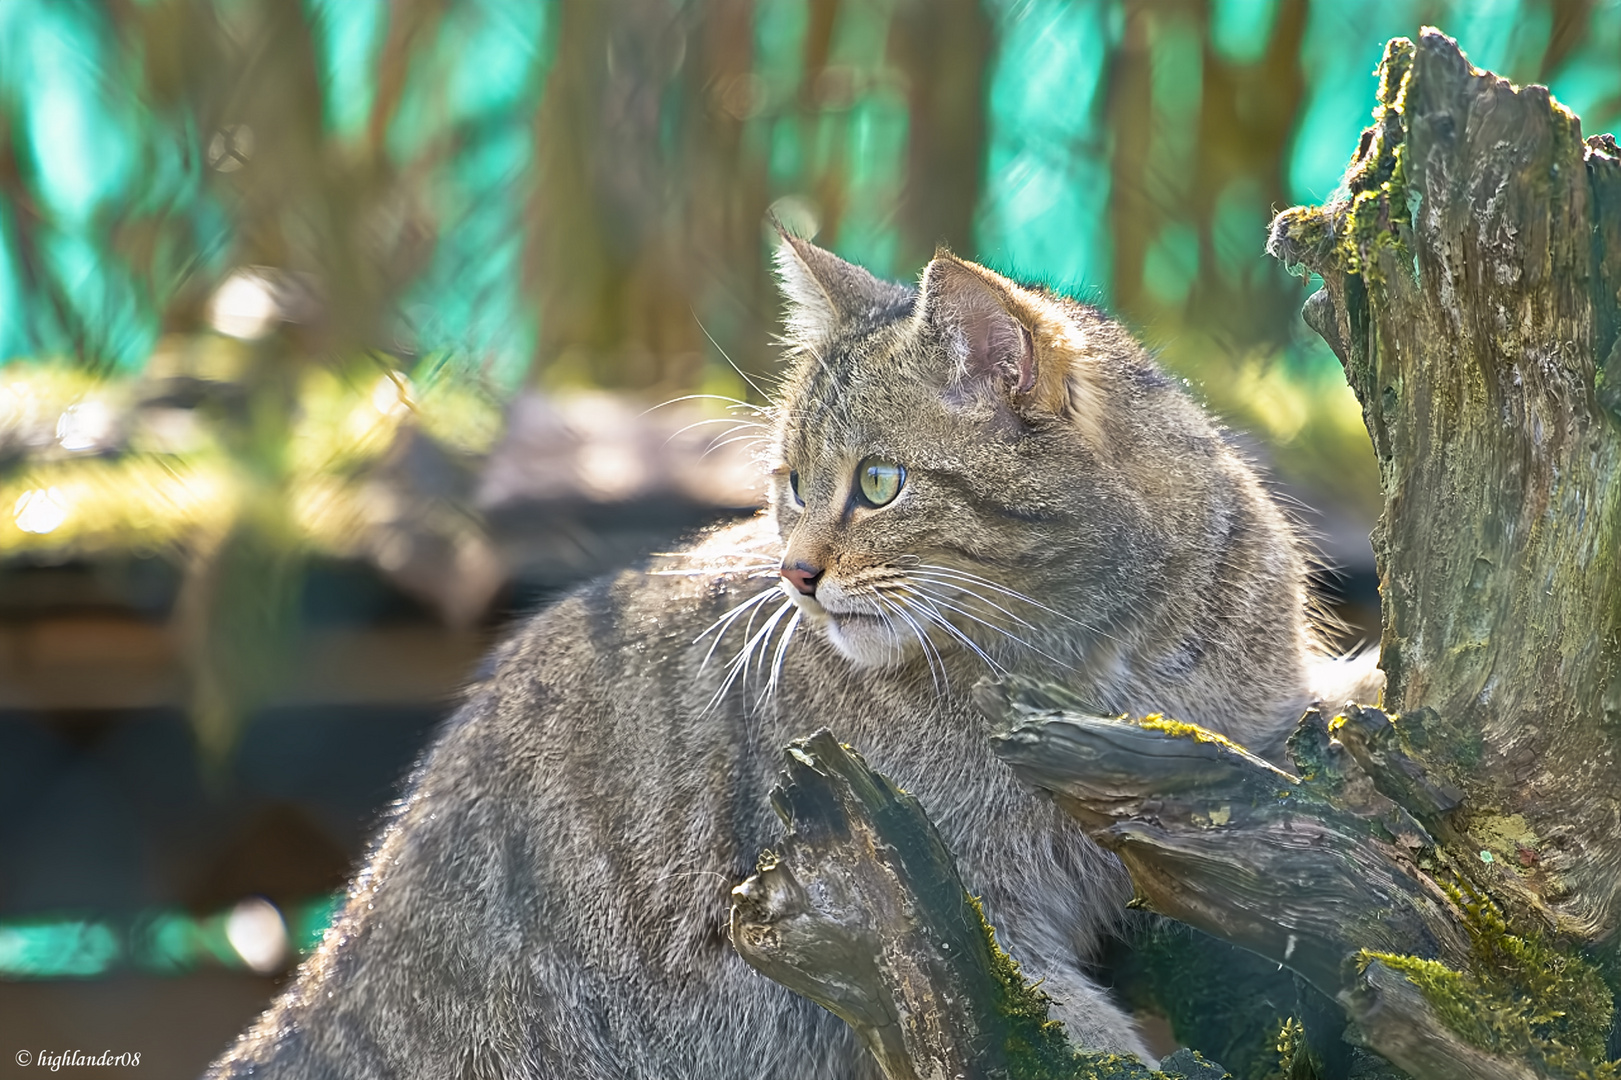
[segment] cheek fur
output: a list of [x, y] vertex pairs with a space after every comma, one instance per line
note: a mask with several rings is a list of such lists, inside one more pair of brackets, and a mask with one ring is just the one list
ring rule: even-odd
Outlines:
[[768, 506], [767, 511], [776, 524], [781, 537], [785, 539], [791, 533], [803, 514], [803, 510], [789, 496], [773, 498]]

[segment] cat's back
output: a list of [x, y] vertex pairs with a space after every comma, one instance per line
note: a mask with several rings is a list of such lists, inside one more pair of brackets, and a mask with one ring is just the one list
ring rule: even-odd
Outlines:
[[[818, 1018], [816, 1007], [760, 981], [731, 951], [724, 935], [730, 888], [750, 870], [772, 827], [765, 792], [782, 744], [751, 720], [744, 693], [759, 694], [759, 675], [720, 693], [752, 609], [741, 609], [735, 626], [713, 624], [773, 586], [755, 575], [747, 549], [770, 537], [770, 523], [755, 520], [711, 532], [681, 556], [591, 581], [535, 616], [497, 649], [411, 780], [332, 927], [291, 988], [212, 1071], [210, 1076], [338, 1077], [456, 1075], [549, 1075], [556, 1062], [577, 1061], [580, 1076], [664, 1075], [668, 1063], [720, 1061], [754, 1037], [702, 1016], [732, 1000], [732, 1013], [775, 1009], [793, 1029], [818, 1033], [831, 1049], [829, 1077], [855, 1057], [846, 1033]], [[751, 1050], [757, 1065], [793, 1052], [762, 1043]], [[771, 615], [762, 610], [750, 635]]]
[[687, 550], [587, 583], [534, 617], [497, 650], [433, 750], [409, 801], [431, 807], [476, 799], [489, 815], [510, 815], [512, 828], [537, 841], [532, 862], [558, 864], [574, 840], [588, 838], [623, 864], [636, 862], [664, 839], [716, 853], [738, 828], [730, 795], [763, 769], [752, 760], [768, 753], [751, 711], [749, 695], [759, 696], [771, 657], [755, 658], [746, 672], [731, 666], [750, 637], [784, 632], [772, 579], [762, 580], [754, 551], [775, 541], [769, 522], [758, 518], [709, 532]]

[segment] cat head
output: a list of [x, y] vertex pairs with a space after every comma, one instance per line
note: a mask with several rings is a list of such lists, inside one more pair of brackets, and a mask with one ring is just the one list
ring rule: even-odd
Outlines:
[[803, 240], [785, 236], [776, 261], [787, 304], [786, 339], [791, 361], [777, 410], [771, 501], [783, 541], [782, 588], [839, 651], [858, 666], [893, 666], [930, 653], [967, 649], [995, 668], [1032, 654], [1069, 661], [1111, 630], [1140, 600], [1154, 567], [1166, 561], [1164, 528], [1149, 509], [1151, 490], [1177, 492], [1176, 478], [1154, 478], [1171, 443], [1215, 440], [1211, 428], [1122, 328], [1091, 308], [942, 252], [927, 265], [916, 288], [887, 282]]

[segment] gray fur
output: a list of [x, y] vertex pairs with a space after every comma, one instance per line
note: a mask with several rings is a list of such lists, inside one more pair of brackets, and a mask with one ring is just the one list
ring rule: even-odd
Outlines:
[[[664, 574], [633, 570], [590, 584], [534, 619], [501, 648], [410, 784], [334, 926], [288, 990], [209, 1074], [284, 1078], [769, 1077], [797, 1080], [874, 1075], [843, 1023], [746, 968], [724, 940], [730, 892], [781, 831], [766, 802], [784, 743], [825, 726], [922, 799], [1006, 944], [1054, 997], [1074, 1037], [1094, 1048], [1141, 1050], [1131, 1023], [1084, 974], [1085, 960], [1130, 895], [1124, 873], [1049, 802], [1020, 788], [987, 750], [988, 722], [970, 706], [969, 688], [994, 667], [1062, 679], [1106, 711], [1172, 713], [1268, 750], [1308, 702], [1305, 564], [1289, 528], [1246, 465], [1121, 327], [1087, 307], [1023, 287], [942, 254], [916, 290], [879, 281], [800, 240], [783, 246], [792, 360], [771, 443], [772, 509], [755, 520], [706, 535]], [[906, 465], [909, 477], [895, 502], [876, 510], [850, 501], [855, 464], [873, 453]], [[779, 591], [774, 568], [786, 558], [825, 569], [815, 598]], [[717, 628], [716, 622], [762, 591], [771, 595]], [[803, 509], [788, 490], [789, 472], [799, 472]]]

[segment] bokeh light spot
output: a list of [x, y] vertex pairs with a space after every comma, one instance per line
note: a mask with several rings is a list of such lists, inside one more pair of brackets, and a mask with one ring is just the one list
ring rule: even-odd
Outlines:
[[24, 492], [17, 500], [14, 507], [14, 518], [17, 528], [24, 532], [39, 534], [52, 533], [66, 521], [68, 514], [68, 506], [59, 488], [53, 486], [45, 489], [32, 489]]
[[280, 913], [275, 906], [265, 899], [254, 897], [243, 900], [232, 909], [226, 920], [225, 933], [231, 945], [249, 968], [262, 974], [278, 970], [287, 957], [289, 944], [287, 930]]

